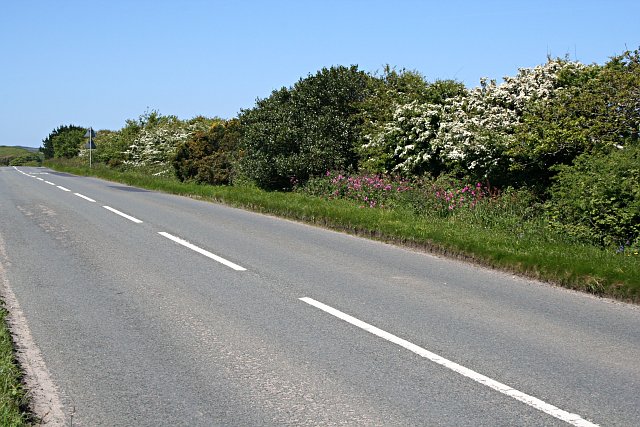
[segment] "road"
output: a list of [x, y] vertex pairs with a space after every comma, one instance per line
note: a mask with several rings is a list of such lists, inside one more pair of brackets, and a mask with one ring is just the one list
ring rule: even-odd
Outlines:
[[148, 191], [92, 178], [74, 176], [40, 168], [0, 168], [0, 280], [15, 298], [60, 401], [67, 426], [241, 425], [440, 425], [445, 426], [640, 425], [640, 310], [635, 306], [604, 300], [464, 263], [220, 205]]

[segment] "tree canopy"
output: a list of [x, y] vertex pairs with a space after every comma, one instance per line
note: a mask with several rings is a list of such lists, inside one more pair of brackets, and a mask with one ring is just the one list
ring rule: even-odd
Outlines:
[[56, 157], [72, 157], [77, 156], [80, 150], [83, 136], [86, 131], [86, 128], [74, 125], [61, 125], [53, 130], [42, 142], [40, 150], [44, 155], [45, 159]]
[[328, 170], [356, 168], [358, 160], [356, 147], [361, 139], [362, 119], [360, 115], [362, 102], [370, 95], [370, 76], [355, 66], [347, 67], [340, 66], [323, 69], [316, 74], [300, 80], [293, 87], [276, 90], [266, 99], [258, 100], [254, 108], [242, 111], [239, 117], [241, 125], [244, 155], [241, 164], [243, 173], [262, 187], [272, 189], [289, 189], [294, 181], [307, 179], [311, 176], [324, 173]]

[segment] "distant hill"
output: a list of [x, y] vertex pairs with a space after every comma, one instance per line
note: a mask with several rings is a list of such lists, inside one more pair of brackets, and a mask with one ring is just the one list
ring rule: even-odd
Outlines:
[[37, 149], [32, 150], [32, 147], [7, 146], [0, 146], [0, 156], [4, 157], [7, 156], [19, 156], [29, 154], [35, 151], [37, 152]]
[[5, 166], [18, 163], [24, 164], [36, 161], [39, 162], [38, 149], [33, 147], [9, 146], [0, 146], [0, 166]]
[[18, 146], [13, 146], [16, 148], [22, 149], [33, 153], [34, 152], [39, 152], [39, 148], [38, 147], [34, 147]]

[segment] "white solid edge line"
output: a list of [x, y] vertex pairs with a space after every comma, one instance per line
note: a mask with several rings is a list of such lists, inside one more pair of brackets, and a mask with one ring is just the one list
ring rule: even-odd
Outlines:
[[64, 191], [68, 192], [72, 191], [62, 186], [57, 185], [59, 186], [56, 187]]
[[75, 195], [86, 200], [90, 202], [96, 202], [95, 200], [83, 195], [79, 193], [74, 193], [74, 195]]
[[575, 426], [584, 427], [597, 427], [598, 425], [584, 419], [578, 415], [565, 411], [532, 396], [526, 394], [515, 389], [449, 360], [396, 336], [311, 298], [306, 297], [298, 299], [377, 336], [398, 345], [427, 359], [504, 394], [552, 416]]
[[178, 237], [165, 232], [159, 232], [157, 233], [181, 245], [186, 247], [207, 257], [225, 265], [237, 271], [246, 271], [246, 269], [234, 263], [190, 243]]
[[129, 220], [135, 223], [141, 223], [144, 222], [132, 216], [126, 214], [122, 212], [108, 206], [104, 206], [102, 207], [112, 212]]

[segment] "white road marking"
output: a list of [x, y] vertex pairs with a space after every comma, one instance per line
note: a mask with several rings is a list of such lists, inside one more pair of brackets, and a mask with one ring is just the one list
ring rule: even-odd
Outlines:
[[196, 246], [180, 238], [165, 232], [157, 233], [177, 243], [201, 254], [207, 257], [225, 265], [237, 271], [246, 271], [246, 269], [234, 263], [216, 255], [210, 252]]
[[532, 396], [526, 394], [515, 389], [449, 360], [396, 336], [311, 298], [305, 297], [300, 300], [364, 330], [386, 340], [398, 345], [427, 359], [504, 394], [552, 416], [575, 426], [584, 427], [597, 427], [598, 425], [585, 420], [578, 415], [565, 411]]
[[129, 220], [135, 223], [141, 223], [144, 222], [132, 216], [126, 214], [122, 212], [108, 206], [104, 206], [102, 207], [112, 212]]
[[61, 186], [58, 186], [56, 187], [64, 191], [68, 192], [72, 191], [66, 188]]
[[50, 185], [54, 185], [55, 187], [56, 184], [52, 182], [48, 181], [43, 181], [46, 183]]
[[36, 179], [40, 181], [44, 181], [44, 179], [39, 177], [35, 177]]
[[88, 201], [93, 202], [95, 203], [96, 201], [95, 200], [83, 195], [79, 193], [75, 193], [73, 194]]
[[[33, 178], [37, 178], [37, 177], [33, 175], [39, 175], [48, 174], [48, 172], [43, 172], [39, 173], [37, 172], [33, 172], [30, 174], [18, 169], [16, 166], [13, 166], [14, 169], [22, 174]], [[39, 177], [38, 179], [40, 179]]]

